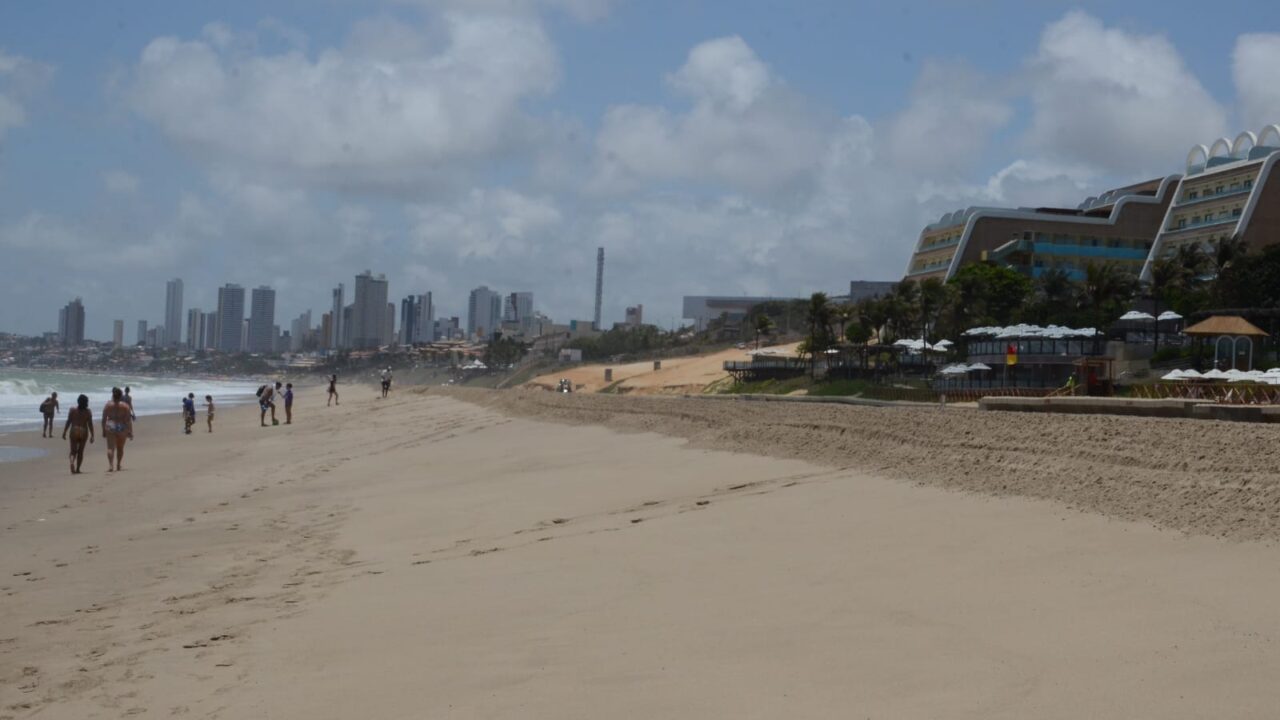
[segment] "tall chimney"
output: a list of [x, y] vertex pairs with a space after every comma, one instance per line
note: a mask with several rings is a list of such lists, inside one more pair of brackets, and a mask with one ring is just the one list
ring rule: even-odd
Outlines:
[[597, 255], [597, 269], [595, 293], [595, 301], [593, 326], [597, 331], [601, 330], [604, 263], [604, 247], [599, 247]]

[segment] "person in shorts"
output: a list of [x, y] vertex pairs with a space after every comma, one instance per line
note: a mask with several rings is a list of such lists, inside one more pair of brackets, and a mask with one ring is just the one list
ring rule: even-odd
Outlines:
[[54, 418], [59, 409], [59, 405], [56, 392], [54, 392], [40, 404], [40, 409], [43, 419], [42, 437], [54, 438]]
[[286, 418], [285, 424], [291, 424], [292, 420], [292, 408], [294, 396], [292, 383], [288, 383], [285, 388], [284, 395], [284, 403]]

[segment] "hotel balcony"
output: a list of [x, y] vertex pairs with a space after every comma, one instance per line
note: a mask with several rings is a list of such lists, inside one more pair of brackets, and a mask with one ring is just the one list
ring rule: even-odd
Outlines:
[[1205, 194], [1199, 196], [1195, 198], [1188, 198], [1180, 200], [1175, 204], [1175, 207], [1184, 207], [1238, 195], [1245, 195], [1251, 192], [1253, 188], [1250, 186], [1229, 190], [1225, 190], [1221, 193]]
[[1179, 225], [1165, 228], [1162, 234], [1172, 234], [1192, 231], [1215, 226], [1220, 226], [1237, 223], [1240, 219], [1240, 215], [1234, 215], [1224, 218], [1217, 218], [1210, 220], [1202, 220], [1199, 222], [1188, 222], [1183, 225]]

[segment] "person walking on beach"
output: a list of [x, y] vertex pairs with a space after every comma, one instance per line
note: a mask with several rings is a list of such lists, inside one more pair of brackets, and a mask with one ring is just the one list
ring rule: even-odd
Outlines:
[[387, 398], [391, 387], [392, 377], [391, 369], [388, 366], [381, 374], [382, 398]]
[[42, 437], [54, 438], [54, 419], [55, 415], [59, 410], [59, 405], [56, 392], [52, 392], [50, 396], [41, 403], [40, 408], [43, 418], [43, 422]]
[[212, 428], [215, 410], [213, 399], [211, 395], [205, 395], [205, 404], [207, 408], [207, 420], [208, 432], [212, 434]]
[[292, 424], [292, 407], [294, 396], [292, 383], [287, 383], [284, 395], [284, 402], [286, 418], [285, 424]]
[[331, 404], [338, 404], [338, 393], [336, 389], [337, 375], [332, 374], [329, 381], [328, 391], [329, 403], [328, 401], [327, 406]]
[[132, 422], [133, 414], [130, 407], [123, 399], [123, 392], [116, 386], [112, 391], [112, 398], [104, 407], [102, 414], [102, 433], [107, 444], [107, 451], [109, 463], [109, 472], [122, 470], [122, 464], [124, 449], [127, 440], [132, 437]]
[[191, 434], [193, 426], [196, 420], [195, 413], [194, 393], [189, 393], [187, 397], [183, 398], [182, 403], [183, 407], [184, 429], [184, 434]]
[[133, 406], [133, 400], [130, 387], [126, 386], [124, 390], [122, 401], [128, 406], [130, 417], [129, 439], [133, 439], [133, 434], [132, 423], [136, 421], [136, 415]]
[[92, 416], [92, 412], [89, 406], [89, 399], [86, 395], [82, 394], [77, 397], [77, 406], [69, 411], [62, 435], [63, 439], [67, 439], [70, 430], [70, 449], [69, 456], [71, 474], [80, 474], [87, 442], [94, 443], [94, 432]]

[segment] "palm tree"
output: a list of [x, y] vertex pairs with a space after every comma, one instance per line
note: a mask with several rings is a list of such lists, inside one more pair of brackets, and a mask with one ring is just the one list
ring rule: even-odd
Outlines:
[[848, 322], [854, 318], [854, 308], [850, 305], [837, 305], [832, 310], [832, 317], [839, 326], [840, 329], [837, 338], [843, 338], [845, 334], [845, 328]]
[[931, 321], [936, 319], [947, 298], [947, 287], [940, 278], [932, 277], [920, 282], [918, 287], [921, 330], [921, 337], [923, 341], [927, 342]]
[[1154, 313], [1157, 318], [1155, 325], [1154, 350], [1159, 351], [1159, 318], [1161, 301], [1165, 299], [1170, 291], [1185, 286], [1189, 277], [1187, 268], [1179, 262], [1177, 258], [1159, 258], [1151, 265], [1151, 274], [1150, 295], [1154, 304]]
[[756, 317], [754, 328], [756, 339], [756, 349], [758, 350], [760, 346], [760, 336], [769, 334], [774, 328], [775, 324], [771, 318], [767, 314], [762, 314]]
[[1246, 244], [1239, 234], [1217, 240], [1213, 243], [1207, 256], [1207, 262], [1212, 265], [1215, 278], [1246, 254]]
[[806, 321], [808, 328], [807, 347], [810, 357], [811, 377], [816, 376], [816, 356], [830, 347], [832, 343], [831, 336], [831, 323], [832, 319], [831, 308], [826, 294], [822, 292], [817, 292], [812, 294], [806, 310]]
[[[1048, 324], [1053, 316], [1061, 316], [1066, 308], [1074, 308], [1077, 304], [1077, 285], [1072, 280], [1069, 274], [1060, 268], [1050, 268], [1040, 275], [1037, 281], [1037, 300], [1040, 306], [1038, 314], [1038, 319], [1041, 323]], [[1067, 317], [1058, 317], [1059, 322], [1067, 323]]]
[[1128, 271], [1113, 263], [1090, 263], [1085, 267], [1084, 294], [1095, 325], [1103, 325], [1119, 304], [1126, 303], [1131, 299], [1136, 288], [1136, 278]]

